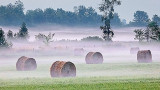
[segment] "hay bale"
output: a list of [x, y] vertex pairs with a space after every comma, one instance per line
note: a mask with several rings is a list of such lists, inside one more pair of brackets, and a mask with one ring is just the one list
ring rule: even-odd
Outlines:
[[38, 67], [37, 66], [35, 59], [26, 57], [24, 56], [23, 56], [19, 58], [16, 64], [16, 69], [19, 71], [29, 71], [34, 70]]
[[84, 49], [82, 48], [78, 48], [74, 49], [74, 55], [76, 56], [80, 56], [84, 54]]
[[143, 51], [138, 51], [137, 55], [137, 59], [139, 63], [151, 63], [152, 61], [152, 55], [150, 50], [141, 50]]
[[85, 62], [86, 60], [86, 64], [102, 64], [103, 62], [103, 55], [99, 52], [90, 52], [86, 55]]
[[139, 47], [134, 47], [130, 49], [130, 54], [137, 54], [138, 51], [140, 51]]
[[75, 77], [76, 75], [76, 69], [75, 65], [71, 62], [57, 61], [53, 63], [50, 69], [50, 73], [51, 77]]

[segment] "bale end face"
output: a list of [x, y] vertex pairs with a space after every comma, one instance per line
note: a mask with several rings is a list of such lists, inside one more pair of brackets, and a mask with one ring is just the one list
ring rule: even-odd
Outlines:
[[16, 64], [16, 67], [17, 71], [31, 71], [36, 69], [37, 67], [37, 65], [35, 59], [26, 57], [24, 56], [23, 56], [19, 58]]
[[85, 62], [86, 60], [86, 64], [102, 64], [103, 62], [103, 55], [99, 52], [90, 52], [86, 55]]
[[57, 61], [53, 63], [50, 69], [51, 78], [52, 77], [75, 77], [76, 75], [76, 69], [75, 65], [71, 62]]
[[137, 54], [137, 59], [139, 63], [151, 63], [152, 61], [152, 55], [150, 50], [141, 50], [143, 51], [139, 51]]

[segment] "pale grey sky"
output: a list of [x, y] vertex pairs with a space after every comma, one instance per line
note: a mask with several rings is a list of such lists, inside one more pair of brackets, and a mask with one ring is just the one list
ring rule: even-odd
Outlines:
[[[121, 6], [117, 6], [115, 9], [115, 11], [119, 13], [119, 16], [123, 19], [127, 19], [125, 20], [129, 21], [133, 19], [133, 15], [135, 11], [140, 10], [146, 11], [149, 14], [150, 18], [155, 14], [156, 14], [160, 15], [160, 0], [120, 0], [122, 1], [122, 5]], [[44, 9], [50, 7], [55, 9], [58, 8], [63, 8], [65, 10], [73, 11], [73, 7], [75, 6], [84, 5], [88, 7], [91, 6], [97, 10], [95, 11], [98, 11], [98, 7], [101, 2], [101, 0], [20, 0], [24, 3], [25, 9], [25, 11], [29, 9], [34, 9], [39, 8]], [[0, 0], [0, 5], [6, 5], [10, 3], [13, 3], [17, 0]]]

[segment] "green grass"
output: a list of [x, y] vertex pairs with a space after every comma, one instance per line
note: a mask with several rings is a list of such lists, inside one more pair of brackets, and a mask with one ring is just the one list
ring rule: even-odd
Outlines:
[[122, 79], [115, 78], [113, 79], [105, 77], [94, 77], [90, 78], [67, 78], [59, 79], [43, 78], [45, 79], [38, 78], [18, 79], [6, 81], [1, 81], [1, 85], [0, 89], [5, 90], [54, 90], [52, 89], [57, 90], [98, 90], [115, 89], [113, 90], [118, 89], [125, 90], [123, 89], [142, 90], [159, 90], [160, 88], [160, 79], [151, 78], [145, 79], [128, 79], [120, 78]]
[[113, 90], [118, 89], [123, 90], [127, 89], [128, 90], [160, 90], [160, 63], [143, 64], [133, 63], [107, 63], [109, 64], [92, 65], [80, 64], [76, 64], [77, 70], [77, 77], [73, 78], [51, 78], [49, 74], [49, 69], [50, 65], [43, 65], [43, 64], [39, 66], [38, 67], [36, 71], [26, 72], [20, 72], [16, 71], [14, 66], [6, 67], [1, 67], [0, 70], [0, 90], [109, 90]]

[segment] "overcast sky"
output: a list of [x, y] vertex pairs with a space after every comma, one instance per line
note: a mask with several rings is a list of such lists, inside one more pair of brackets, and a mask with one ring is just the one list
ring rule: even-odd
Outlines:
[[[133, 20], [133, 16], [134, 12], [138, 10], [142, 10], [147, 12], [149, 14], [150, 18], [155, 14], [158, 14], [160, 17], [160, 0], [120, 0], [122, 1], [122, 5], [121, 6], [117, 6], [115, 9], [115, 11], [119, 13], [120, 18], [125, 19], [128, 21]], [[25, 11], [30, 9], [34, 9], [39, 8], [44, 9], [50, 7], [55, 9], [58, 8], [63, 8], [65, 10], [73, 11], [73, 7], [75, 6], [84, 5], [88, 7], [91, 6], [97, 10], [95, 11], [98, 11], [98, 7], [101, 2], [101, 0], [20, 0], [24, 3]], [[0, 0], [0, 5], [6, 5], [10, 3], [13, 3], [17, 0]]]

